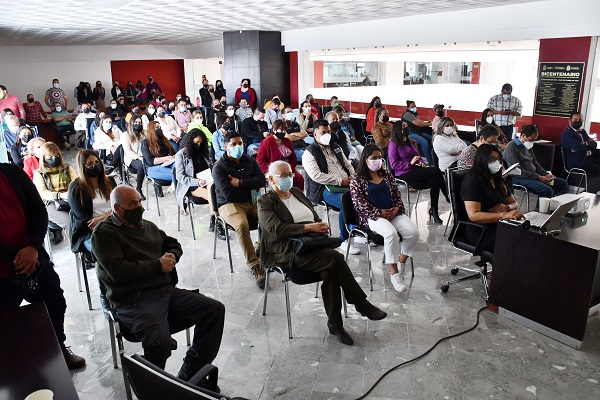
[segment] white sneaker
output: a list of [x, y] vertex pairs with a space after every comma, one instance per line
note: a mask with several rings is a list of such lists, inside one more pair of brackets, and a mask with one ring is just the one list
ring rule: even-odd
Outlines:
[[407, 290], [407, 288], [404, 282], [404, 278], [400, 273], [396, 273], [396, 274], [391, 275], [391, 281], [394, 288], [397, 292], [401, 293]]
[[[366, 239], [363, 237], [359, 236], [354, 238], [354, 242], [360, 244], [367, 244], [367, 239]], [[377, 246], [377, 244], [371, 240], [369, 240], [368, 243], [371, 248], [372, 246], [372, 248]]]
[[72, 146], [71, 145], [69, 142], [65, 141], [64, 144], [64, 148], [66, 149], [68, 149]]
[[345, 241], [337, 248], [342, 251], [344, 255], [345, 255], [347, 247], [349, 246], [349, 253], [353, 255], [357, 255], [361, 253], [359, 249], [351, 245], [350, 246], [348, 241]]

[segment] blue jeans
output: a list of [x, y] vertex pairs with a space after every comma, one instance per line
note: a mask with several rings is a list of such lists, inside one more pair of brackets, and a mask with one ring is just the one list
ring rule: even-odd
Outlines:
[[172, 181], [172, 166], [175, 164], [171, 164], [171, 166], [166, 167], [159, 165], [148, 167], [148, 177], [155, 179], [158, 179], [166, 181]]
[[91, 253], [92, 249], [91, 251], [91, 239], [92, 238], [88, 239], [83, 242], [84, 246], [85, 247], [87, 251]]
[[171, 139], [169, 139], [170, 144], [173, 146], [175, 152], [178, 152], [179, 148], [179, 144], [174, 141]]
[[[568, 189], [568, 185], [567, 181], [561, 178], [556, 177], [554, 180], [554, 185], [552, 186], [549, 185], [534, 179], [521, 179], [513, 177], [513, 183], [519, 185], [526, 187], [529, 191], [534, 193], [538, 195], [538, 197], [545, 197], [550, 198], [556, 195], [560, 195], [566, 193]], [[536, 209], [538, 204], [536, 203]]]
[[341, 202], [342, 193], [336, 192], [330, 192], [329, 190], [325, 189], [323, 193], [323, 200], [328, 204], [340, 210], [339, 214], [339, 218], [340, 238], [345, 241], [348, 239], [348, 231], [346, 230], [344, 217], [343, 217]]
[[416, 141], [421, 148], [427, 161], [428, 161], [429, 165], [433, 165], [432, 153], [431, 150], [432, 136], [426, 133], [422, 133], [410, 132], [409, 134], [409, 138]]
[[259, 150], [258, 149], [260, 145], [260, 143], [255, 144], [254, 143], [250, 144], [249, 144], [247, 148], [247, 154], [251, 156], [252, 156], [254, 152], [252, 151], [255, 149]]

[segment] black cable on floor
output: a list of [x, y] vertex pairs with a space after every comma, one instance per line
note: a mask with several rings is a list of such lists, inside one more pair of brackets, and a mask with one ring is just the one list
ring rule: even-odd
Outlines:
[[444, 337], [439, 340], [429, 349], [424, 353], [415, 358], [408, 360], [397, 365], [391, 368], [381, 375], [381, 376], [368, 390], [368, 391], [355, 400], [361, 400], [365, 398], [387, 375], [393, 371], [401, 367], [411, 363], [415, 362], [424, 357], [428, 354], [434, 349], [442, 342], [448, 339], [454, 338], [469, 332], [473, 330], [478, 326], [480, 314], [482, 311], [487, 309], [487, 307], [483, 307], [478, 310], [476, 317], [476, 322], [474, 326], [464, 331], [451, 335]]

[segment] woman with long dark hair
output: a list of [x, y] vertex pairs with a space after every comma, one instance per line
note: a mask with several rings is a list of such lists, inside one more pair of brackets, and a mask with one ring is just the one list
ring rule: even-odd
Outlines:
[[216, 80], [215, 85], [215, 93], [214, 91], [215, 98], [216, 98], [220, 99], [222, 96], [226, 96], [226, 90], [224, 87], [222, 80], [218, 79], [220, 80]]
[[[168, 166], [161, 166], [165, 162], [170, 161], [175, 159], [175, 151], [169, 140], [164, 135], [159, 121], [153, 121], [149, 123], [146, 133], [146, 138], [142, 141], [141, 148], [144, 160], [147, 166], [147, 176], [151, 178], [167, 181], [172, 181], [172, 163]], [[158, 197], [163, 197], [162, 186], [157, 185], [153, 186]]]
[[488, 125], [494, 126], [499, 132], [497, 144], [501, 151], [504, 151], [505, 146], [509, 141], [496, 123], [494, 117], [494, 110], [490, 109], [491, 108], [486, 108], [482, 113], [481, 118], [479, 122], [479, 128], [478, 135], [482, 128]]
[[[354, 206], [357, 212], [359, 228], [368, 228], [384, 237], [384, 261], [390, 269], [391, 281], [396, 291], [403, 292], [407, 289], [404, 283], [405, 264], [408, 258], [413, 255], [419, 236], [416, 226], [405, 213], [400, 191], [392, 174], [382, 167], [382, 151], [376, 144], [368, 144], [363, 151], [359, 163], [350, 183], [350, 189]], [[399, 234], [404, 239], [399, 243]]]
[[[502, 156], [500, 151], [496, 146], [489, 144], [481, 144], [476, 151], [473, 164], [469, 172], [463, 179], [461, 190], [461, 196], [470, 221], [485, 226], [485, 232], [480, 244], [480, 249], [494, 251], [497, 222], [503, 219], [523, 219], [523, 214], [519, 212], [517, 203], [510, 191], [502, 176]], [[473, 226], [467, 226], [466, 235], [470, 242], [475, 243], [479, 240], [481, 230]]]
[[10, 153], [13, 163], [17, 165], [22, 168], [24, 167], [24, 159], [30, 156], [28, 152], [28, 143], [34, 136], [30, 127], [28, 126], [21, 126], [17, 132], [17, 138], [15, 143], [10, 149]]
[[379, 96], [375, 96], [371, 101], [366, 111], [366, 132], [369, 133], [371, 132], [374, 125], [375, 125], [376, 121], [375, 117], [376, 113], [382, 106], [381, 100]]
[[430, 196], [431, 206], [429, 210], [430, 218], [436, 223], [442, 223], [438, 210], [439, 192], [442, 191], [448, 202], [449, 200], [445, 181], [441, 172], [437, 167], [430, 166], [424, 161], [419, 152], [417, 143], [413, 140], [409, 138], [409, 132], [407, 127], [403, 127], [403, 122], [398, 121], [393, 124], [392, 139], [389, 144], [388, 151], [389, 164], [393, 171], [396, 177], [405, 181], [412, 187], [416, 189], [430, 189]]
[[144, 201], [145, 197], [142, 192], [142, 186], [145, 176], [145, 172], [143, 166], [143, 154], [141, 148], [141, 143], [145, 137], [141, 115], [137, 114], [133, 114], [129, 123], [127, 131], [123, 136], [122, 142], [124, 157], [123, 161], [127, 167], [135, 170], [137, 175], [136, 178], [136, 189]]

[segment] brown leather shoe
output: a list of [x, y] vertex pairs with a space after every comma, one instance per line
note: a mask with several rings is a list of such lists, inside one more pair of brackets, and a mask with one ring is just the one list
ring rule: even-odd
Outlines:
[[357, 312], [371, 320], [380, 320], [384, 319], [387, 315], [386, 313], [375, 306], [365, 299], [364, 302], [354, 305]]
[[351, 336], [349, 334], [343, 327], [344, 326], [334, 326], [329, 323], [327, 325], [329, 329], [330, 334], [337, 336], [338, 340], [343, 344], [348, 345], [353, 345], [353, 340]]
[[251, 272], [253, 276], [255, 276], [257, 286], [261, 289], [264, 289], [265, 285], [266, 276], [263, 267], [260, 265], [256, 265], [251, 268]]
[[84, 367], [86, 364], [85, 358], [78, 356], [72, 352], [71, 348], [63, 345], [62, 344], [61, 349], [66, 362], [68, 369], [78, 369]]

